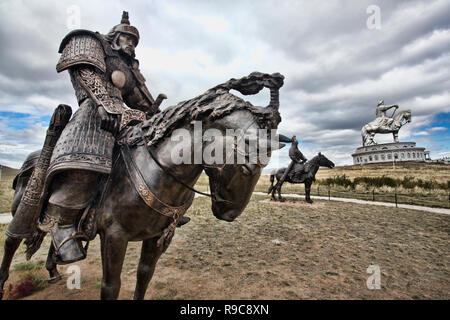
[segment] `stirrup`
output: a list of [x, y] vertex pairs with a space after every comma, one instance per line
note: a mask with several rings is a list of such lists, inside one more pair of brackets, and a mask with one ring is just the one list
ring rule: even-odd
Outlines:
[[80, 232], [76, 232], [71, 235], [63, 239], [59, 245], [60, 246], [56, 246], [55, 244], [55, 255], [59, 255], [58, 254], [62, 246], [67, 242], [73, 239], [83, 239], [88, 242], [87, 243], [83, 248], [86, 254], [89, 244], [89, 238], [84, 233]]
[[[57, 245], [56, 241], [52, 235], [52, 242], [55, 248], [55, 252], [54, 254], [56, 264], [67, 264], [72, 263], [76, 261], [82, 260], [86, 258], [89, 244], [89, 239], [84, 233], [78, 232], [73, 232], [71, 235], [67, 236]], [[66, 253], [72, 252], [70, 251], [65, 251], [61, 248], [68, 242], [76, 239], [82, 239], [88, 242], [86, 244], [83, 248], [81, 241], [75, 241], [74, 245], [78, 247], [78, 255], [73, 256], [65, 257]], [[63, 256], [60, 252], [64, 252]]]

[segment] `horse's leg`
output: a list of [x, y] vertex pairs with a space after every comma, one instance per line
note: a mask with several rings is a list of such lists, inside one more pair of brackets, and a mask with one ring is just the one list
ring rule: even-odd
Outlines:
[[136, 287], [134, 295], [134, 300], [143, 300], [149, 283], [154, 273], [156, 264], [162, 253], [162, 249], [157, 247], [156, 242], [157, 244], [158, 239], [157, 237], [145, 240], [144, 240], [142, 244], [141, 254], [138, 268], [137, 273], [137, 278]]
[[7, 280], [9, 276], [9, 271], [11, 263], [15, 253], [19, 246], [22, 241], [22, 238], [14, 238], [7, 236], [4, 246], [4, 251], [2, 263], [0, 269], [0, 301], [3, 297], [4, 285]]
[[307, 180], [306, 182], [305, 180], [305, 201], [309, 203], [313, 203], [312, 199], [310, 198], [310, 194], [312, 181]]
[[362, 129], [361, 133], [363, 146], [365, 146], [367, 143], [367, 139], [368, 135], [366, 127], [364, 126]]
[[120, 277], [128, 242], [122, 232], [114, 225], [112, 225], [103, 233], [101, 233], [101, 250], [103, 274], [101, 289], [101, 300], [113, 300], [117, 299], [120, 291], [121, 281]]
[[[275, 196], [275, 193], [277, 189], [274, 185], [274, 187], [272, 187], [271, 195], [271, 199], [275, 201], [277, 200]], [[277, 175], [276, 174], [277, 184], [279, 180], [279, 179]]]
[[49, 273], [49, 277], [48, 282], [51, 283], [55, 283], [61, 280], [62, 278], [57, 269], [56, 259], [55, 254], [55, 249], [53, 243], [51, 243], [50, 246], [46, 263], [46, 268]]
[[395, 143], [398, 143], [399, 142], [398, 137], [398, 132], [393, 132], [393, 138]]
[[277, 191], [278, 189], [278, 199], [280, 202], [284, 202], [285, 200], [281, 195], [281, 190], [283, 183], [282, 183], [278, 186]]
[[276, 175], [272, 174], [270, 176], [270, 183], [271, 183], [268, 190], [268, 194], [270, 194], [272, 191], [273, 186], [274, 182], [274, 178], [275, 176]]

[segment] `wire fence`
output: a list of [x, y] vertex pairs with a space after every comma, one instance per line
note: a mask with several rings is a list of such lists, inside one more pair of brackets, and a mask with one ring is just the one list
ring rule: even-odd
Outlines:
[[350, 198], [371, 201], [388, 202], [398, 204], [406, 204], [444, 208], [450, 208], [450, 194], [432, 195], [405, 194], [394, 191], [388, 193], [379, 191], [375, 188], [365, 192], [361, 192], [346, 190], [338, 190], [325, 186], [318, 185], [311, 188], [311, 195], [327, 197], [331, 200], [331, 197]]

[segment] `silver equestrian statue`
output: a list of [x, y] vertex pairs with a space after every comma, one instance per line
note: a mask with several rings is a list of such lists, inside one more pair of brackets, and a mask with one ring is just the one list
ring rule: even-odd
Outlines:
[[[384, 105], [384, 101], [382, 99], [378, 104], [376, 110], [376, 119], [363, 126], [361, 132], [362, 136], [363, 146], [369, 146], [378, 144], [373, 140], [375, 134], [379, 133], [384, 134], [391, 133], [393, 134], [394, 142], [398, 143], [398, 132], [401, 127], [407, 123], [411, 122], [411, 110], [406, 110], [398, 112], [394, 117], [394, 115], [398, 108], [398, 105]], [[390, 117], [386, 115], [387, 110], [394, 108], [394, 111]]]

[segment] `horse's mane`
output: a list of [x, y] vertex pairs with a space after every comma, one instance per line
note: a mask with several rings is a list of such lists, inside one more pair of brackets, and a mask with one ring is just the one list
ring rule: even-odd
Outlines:
[[405, 116], [408, 115], [410, 116], [411, 114], [411, 110], [401, 110], [403, 111], [399, 111], [396, 115], [393, 116], [394, 120], [398, 120], [402, 118], [405, 114]]
[[278, 112], [274, 115], [274, 110], [267, 108], [254, 106], [249, 102], [242, 99], [228, 92], [227, 88], [219, 85], [192, 99], [178, 103], [177, 105], [169, 107], [154, 115], [149, 119], [133, 127], [128, 128], [122, 135], [130, 142], [140, 137], [142, 132], [146, 139], [148, 145], [155, 145], [169, 135], [176, 129], [194, 120], [201, 121], [219, 119], [238, 110], [246, 110], [251, 112], [260, 127], [268, 129], [276, 128], [281, 119]]
[[305, 167], [306, 171], [310, 170], [313, 165], [315, 165], [319, 160], [320, 155], [316, 155], [305, 163]]

